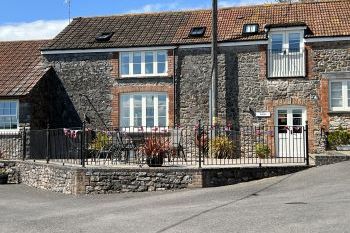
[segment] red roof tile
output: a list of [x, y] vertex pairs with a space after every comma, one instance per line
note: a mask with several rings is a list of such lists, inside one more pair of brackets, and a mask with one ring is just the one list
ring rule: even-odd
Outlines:
[[44, 68], [40, 51], [41, 46], [42, 47], [49, 42], [44, 40], [42, 41], [22, 41], [0, 42], [0, 96], [20, 96], [28, 94], [30, 91], [43, 76], [47, 72], [48, 68]]
[[[84, 18], [77, 18], [56, 37], [45, 50], [63, 49], [115, 48], [122, 47], [145, 46], [174, 45], [210, 42], [211, 28], [211, 10], [198, 10], [196, 11], [170, 12], [142, 14], [131, 14], [115, 16]], [[219, 10], [218, 19], [218, 37], [220, 41], [257, 40], [266, 39], [264, 27], [269, 24], [282, 24], [305, 23], [309, 29], [309, 33], [306, 37], [350, 36], [350, 0], [340, 0], [338, 1], [326, 1], [307, 3], [281, 4], [267, 4], [263, 5], [225, 8]], [[259, 34], [255, 35], [242, 35], [243, 24], [255, 23], [259, 24]], [[191, 28], [198, 26], [207, 26], [206, 34], [201, 38], [192, 38], [188, 37]], [[109, 42], [96, 42], [95, 37], [102, 32], [114, 32], [113, 36]]]

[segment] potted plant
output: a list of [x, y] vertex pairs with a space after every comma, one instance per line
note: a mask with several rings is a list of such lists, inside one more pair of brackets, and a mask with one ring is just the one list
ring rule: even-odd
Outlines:
[[8, 179], [8, 175], [5, 169], [4, 168], [0, 168], [0, 184], [7, 184]]
[[226, 136], [219, 136], [210, 140], [209, 147], [209, 153], [210, 157], [216, 158], [219, 159], [231, 159], [236, 158], [238, 157], [236, 152], [235, 149], [235, 144], [231, 139]]
[[146, 138], [144, 144], [140, 146], [140, 151], [142, 155], [146, 157], [146, 162], [149, 167], [159, 167], [163, 165], [164, 159], [168, 154], [169, 156], [170, 150], [169, 141], [164, 138], [165, 137], [161, 137], [151, 136], [153, 137]]
[[270, 152], [271, 152], [269, 147], [268, 146], [268, 145], [261, 143], [260, 143], [255, 146], [256, 155], [261, 159], [264, 159], [269, 157], [270, 156]]

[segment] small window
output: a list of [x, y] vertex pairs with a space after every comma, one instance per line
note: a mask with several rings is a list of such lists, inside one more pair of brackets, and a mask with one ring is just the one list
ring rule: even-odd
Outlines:
[[189, 36], [194, 37], [199, 37], [204, 36], [206, 29], [206, 27], [193, 27], [190, 32]]
[[95, 40], [96, 38], [96, 41], [101, 42], [105, 42], [110, 40], [114, 33], [112, 32], [106, 32], [102, 33], [97, 36], [96, 36]]
[[243, 27], [243, 34], [254, 34], [258, 33], [259, 27], [259, 25], [257, 24], [245, 24]]
[[4, 101], [0, 101], [0, 130], [14, 130], [18, 129], [18, 102], [15, 100], [6, 100]]
[[330, 95], [329, 93], [330, 109], [332, 111], [349, 111], [350, 109], [350, 80], [331, 80], [329, 84], [329, 89]]

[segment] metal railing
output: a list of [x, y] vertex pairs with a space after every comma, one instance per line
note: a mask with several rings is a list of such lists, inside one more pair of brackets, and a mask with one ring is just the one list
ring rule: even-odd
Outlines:
[[268, 58], [267, 62], [268, 66], [268, 75], [270, 78], [277, 77], [305, 77], [306, 63], [306, 54], [304, 49], [301, 49], [297, 51], [290, 51], [286, 50], [280, 51], [272, 50], [268, 50]]
[[32, 130], [27, 133], [30, 138], [30, 153], [23, 157], [34, 160], [42, 160], [87, 166], [103, 166], [130, 165], [141, 166], [145, 165], [154, 166], [160, 165], [167, 166], [194, 166], [198, 167], [215, 165], [219, 166], [253, 164], [308, 164], [308, 126], [276, 126], [272, 127], [264, 126], [257, 127], [253, 126], [241, 126], [237, 128], [226, 126], [199, 125], [194, 126], [176, 127], [131, 127], [110, 131], [97, 130], [67, 129]]

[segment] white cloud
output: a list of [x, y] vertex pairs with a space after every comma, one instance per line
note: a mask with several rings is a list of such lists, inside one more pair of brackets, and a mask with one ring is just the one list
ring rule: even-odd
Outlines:
[[273, 0], [226, 0], [220, 1], [220, 0], [218, 1], [219, 7], [225, 7], [238, 6], [242, 6], [253, 5], [269, 3], [273, 2]]
[[172, 2], [174, 3], [162, 4], [163, 3], [155, 4], [149, 4], [145, 5], [140, 8], [136, 9], [130, 11], [130, 13], [141, 13], [156, 12], [163, 11], [176, 10], [180, 9], [180, 4], [177, 2]]
[[61, 30], [68, 25], [68, 20], [49, 20], [51, 21], [37, 20], [39, 21], [21, 23], [11, 24], [0, 25], [0, 41], [25, 40], [46, 39], [50, 39], [57, 35]]

